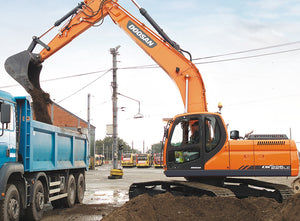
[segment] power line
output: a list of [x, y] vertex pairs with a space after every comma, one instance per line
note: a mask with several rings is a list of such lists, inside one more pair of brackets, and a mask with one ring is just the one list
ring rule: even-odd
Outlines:
[[66, 76], [54, 78], [52, 79], [43, 80], [42, 82], [47, 82], [52, 81], [65, 79], [78, 77], [94, 74], [104, 72], [110, 71], [112, 69], [106, 69], [108, 70], [103, 70], [90, 72], [79, 74]]
[[[112, 100], [108, 100], [104, 101], [101, 101], [103, 102], [92, 105], [90, 109], [92, 110], [98, 108], [98, 106], [101, 106], [111, 101]], [[76, 115], [78, 115], [87, 111], [86, 109], [83, 109], [74, 113]]]
[[258, 57], [268, 56], [278, 54], [290, 52], [299, 51], [300, 49], [300, 48], [295, 48], [297, 49], [293, 49], [280, 51], [267, 53], [254, 55], [248, 56], [239, 57], [235, 58], [224, 59], [212, 61], [202, 62], [197, 62], [193, 64], [205, 64], [214, 63], [230, 61], [246, 59]]
[[73, 96], [85, 88], [89, 86], [95, 82], [99, 79], [101, 78], [111, 71], [113, 69], [110, 69], [105, 72], [105, 73], [98, 77], [94, 80], [87, 84], [83, 87], [73, 93], [59, 101], [56, 103], [60, 103], [65, 100]]
[[264, 47], [253, 49], [246, 50], [242, 51], [227, 53], [218, 55], [202, 57], [194, 59], [193, 60], [209, 59], [213, 58], [226, 56], [238, 54], [245, 53], [247, 53], [255, 51], [265, 50], [273, 48], [286, 46], [295, 44], [299, 44], [300, 42], [300, 41], [294, 41], [296, 42], [291, 42], [280, 44]]
[[149, 64], [151, 65], [147, 65], [135, 66], [129, 67], [117, 68], [120, 69], [126, 70], [131, 69], [149, 69], [154, 68], [158, 68], [160, 67], [156, 64]]
[[[90, 72], [79, 74], [72, 75], [59, 77], [50, 79], [43, 80], [40, 82], [46, 82], [60, 80], [72, 78], [84, 76], [89, 75], [96, 74], [98, 73], [110, 71], [110, 69], [105, 69], [107, 70], [102, 70]], [[13, 85], [1, 86], [0, 88], [8, 88], [13, 87], [20, 86], [19, 84], [15, 84]]]

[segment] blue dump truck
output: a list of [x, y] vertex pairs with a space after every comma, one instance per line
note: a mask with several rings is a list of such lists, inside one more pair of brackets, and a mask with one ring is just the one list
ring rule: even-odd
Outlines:
[[0, 220], [18, 220], [23, 218], [25, 220], [41, 220], [45, 204], [50, 202], [54, 208], [63, 207], [72, 207], [76, 203], [82, 203], [85, 189], [85, 171], [88, 170], [89, 160], [88, 140], [87, 135], [74, 131], [33, 120], [33, 112], [31, 106], [31, 97], [14, 97], [10, 94], [0, 90], [0, 117], [1, 121], [0, 126]]

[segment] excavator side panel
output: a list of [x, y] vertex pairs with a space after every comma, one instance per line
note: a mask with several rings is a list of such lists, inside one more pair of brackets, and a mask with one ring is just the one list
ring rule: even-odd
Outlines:
[[254, 159], [254, 154], [253, 141], [249, 140], [231, 140], [229, 141], [230, 151], [230, 169], [233, 170], [244, 170], [249, 167], [254, 165], [255, 157]]
[[270, 172], [274, 171], [278, 171], [278, 173], [284, 173], [286, 176], [285, 172], [289, 171], [290, 174], [291, 168], [291, 159], [290, 144], [289, 140], [255, 140], [254, 142], [255, 160], [255, 169], [264, 171], [264, 175], [266, 175]]
[[210, 160], [205, 163], [205, 170], [210, 171], [216, 170], [223, 171], [224, 171], [224, 176], [227, 174], [225, 174], [230, 168], [230, 153], [228, 144], [226, 143], [218, 153], [213, 156]]

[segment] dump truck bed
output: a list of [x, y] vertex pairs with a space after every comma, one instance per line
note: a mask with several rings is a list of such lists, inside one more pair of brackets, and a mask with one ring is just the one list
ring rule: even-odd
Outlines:
[[32, 111], [28, 97], [19, 97], [15, 99], [18, 103], [17, 108], [17, 123], [20, 129], [19, 134], [19, 157], [21, 157], [24, 164], [24, 169], [26, 172], [43, 171], [58, 170], [69, 169], [84, 168], [88, 169], [89, 162], [88, 153], [88, 143], [87, 136], [78, 132], [62, 128], [48, 124], [33, 120], [32, 115]]

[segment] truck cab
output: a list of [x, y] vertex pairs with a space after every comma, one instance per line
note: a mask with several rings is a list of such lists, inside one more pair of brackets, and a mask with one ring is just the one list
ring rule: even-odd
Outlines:
[[0, 127], [0, 168], [7, 162], [15, 162], [16, 160], [17, 155], [16, 148], [16, 132], [15, 113], [15, 109], [16, 101], [14, 97], [8, 93], [3, 91], [0, 91], [0, 120], [1, 118]]

